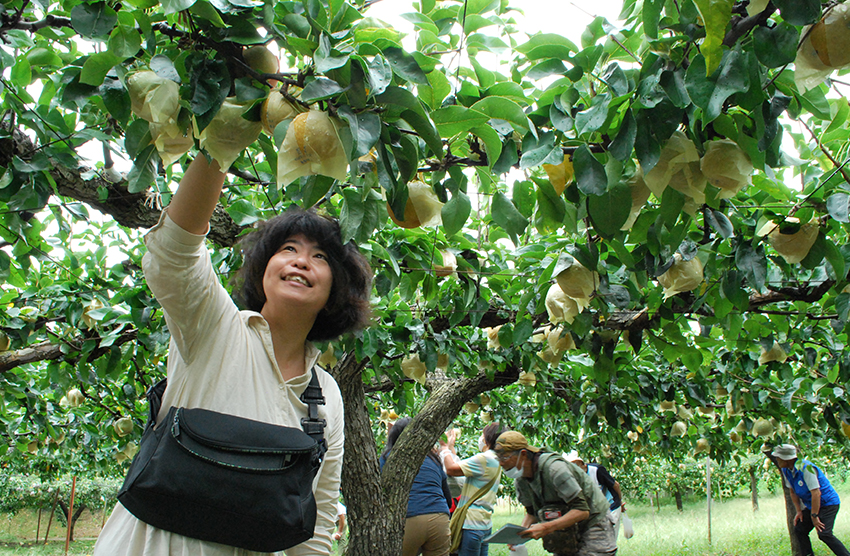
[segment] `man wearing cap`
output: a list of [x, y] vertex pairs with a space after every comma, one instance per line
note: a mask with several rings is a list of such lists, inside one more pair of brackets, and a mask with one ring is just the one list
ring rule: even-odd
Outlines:
[[529, 445], [523, 434], [513, 431], [500, 434], [496, 442], [495, 452], [506, 475], [514, 479], [518, 499], [527, 512], [521, 525], [527, 529], [520, 536], [543, 540], [543, 548], [557, 556], [612, 556], [616, 554], [612, 524], [607, 518], [608, 503], [604, 496], [580, 467], [566, 461], [560, 455]]
[[790, 444], [784, 444], [774, 448], [771, 454], [783, 477], [784, 483], [790, 490], [790, 495], [797, 512], [793, 521], [795, 533], [803, 556], [812, 556], [813, 550], [809, 535], [812, 529], [816, 529], [820, 539], [838, 556], [850, 556], [850, 553], [833, 533], [833, 525], [839, 509], [840, 499], [823, 472], [812, 463], [803, 459], [801, 469], [794, 467], [798, 457], [796, 447]]

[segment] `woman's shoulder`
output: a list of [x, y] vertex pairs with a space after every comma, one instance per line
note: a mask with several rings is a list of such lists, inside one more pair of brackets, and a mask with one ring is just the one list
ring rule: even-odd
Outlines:
[[317, 375], [323, 394], [327, 400], [332, 399], [341, 401], [341, 392], [338, 384], [333, 376], [317, 364], [313, 366], [312, 371]]

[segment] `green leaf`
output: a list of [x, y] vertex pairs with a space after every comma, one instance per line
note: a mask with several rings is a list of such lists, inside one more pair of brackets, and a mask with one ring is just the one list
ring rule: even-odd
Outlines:
[[734, 228], [731, 222], [725, 214], [719, 211], [709, 208], [706, 214], [707, 222], [715, 231], [725, 239], [729, 239], [734, 236]]
[[481, 112], [494, 119], [501, 119], [507, 121], [519, 132], [524, 134], [529, 129], [527, 117], [520, 106], [515, 102], [506, 98], [498, 97], [487, 97], [472, 105], [472, 109]]
[[122, 58], [134, 57], [141, 48], [141, 35], [135, 27], [124, 25], [118, 25], [113, 29], [108, 42], [108, 48], [111, 53], [117, 57]]
[[846, 275], [845, 268], [845, 260], [838, 248], [833, 241], [824, 236], [823, 241], [824, 255], [827, 261], [831, 266], [834, 273], [833, 279], [839, 280], [844, 279]]
[[764, 289], [767, 275], [767, 260], [763, 245], [759, 244], [756, 246], [748, 242], [743, 242], [739, 244], [735, 254], [735, 260], [737, 268], [744, 273], [747, 280], [753, 288], [760, 292]]
[[847, 322], [850, 317], [850, 293], [842, 292], [836, 297], [835, 301], [835, 305], [839, 320], [843, 322]]
[[89, 38], [104, 37], [109, 35], [118, 20], [117, 13], [104, 2], [98, 2], [91, 4], [77, 4], [71, 11], [71, 24], [75, 31], [81, 35]]
[[701, 46], [701, 51], [706, 60], [706, 75], [711, 75], [720, 64], [723, 53], [723, 42], [726, 32], [726, 28], [731, 19], [734, 0], [693, 0], [702, 18], [706, 36]]
[[165, 55], [159, 54], [153, 57], [152, 57], [149, 64], [151, 69], [160, 77], [171, 80], [178, 84], [181, 83], [181, 78], [174, 65], [173, 61]]
[[[131, 102], [128, 92], [119, 79], [107, 77], [98, 89], [98, 94], [103, 100], [104, 104], [111, 115], [118, 121], [125, 125], [129, 119], [131, 114]], [[127, 137], [125, 133], [125, 149]]]
[[354, 113], [349, 106], [341, 106], [338, 112], [340, 117], [348, 122], [354, 142], [352, 155], [352, 159], [360, 157], [368, 153], [380, 137], [381, 129], [381, 121], [379, 116], [373, 112], [366, 112]]
[[91, 55], [87, 58], [83, 66], [80, 76], [80, 82], [87, 85], [98, 86], [102, 84], [108, 72], [117, 64], [121, 62], [121, 59], [110, 52], [102, 52]]
[[198, 121], [199, 129], [203, 130], [217, 112], [230, 90], [230, 76], [225, 61], [207, 58], [204, 54], [198, 53], [187, 60], [187, 67], [190, 77], [190, 109], [198, 117], [204, 117]]
[[383, 49], [383, 52], [389, 62], [393, 72], [401, 78], [414, 84], [428, 86], [429, 84], [428, 78], [414, 57], [398, 47], [388, 47]]
[[643, 22], [644, 33], [652, 39], [658, 39], [658, 28], [662, 9], [664, 5], [664, 0], [645, 0], [643, 3], [643, 8], [641, 14]]
[[320, 77], [308, 83], [301, 92], [300, 100], [309, 104], [324, 100], [330, 99], [343, 93], [346, 90], [335, 81], [327, 78]]
[[306, 209], [315, 206], [327, 193], [333, 185], [335, 180], [330, 177], [322, 175], [314, 175], [306, 178], [306, 183], [302, 191], [301, 207]]
[[721, 112], [725, 101], [732, 95], [738, 92], [746, 92], [750, 86], [748, 66], [746, 54], [736, 51], [726, 51], [720, 64], [719, 70], [710, 76], [706, 77], [706, 61], [702, 56], [698, 55], [694, 58], [686, 73], [685, 82], [688, 93], [693, 102], [705, 112], [704, 120], [706, 124], [717, 118]]
[[562, 195], [558, 195], [551, 184], [548, 180], [539, 180], [536, 196], [538, 211], [538, 218], [534, 225], [543, 233], [547, 231], [555, 231], [562, 226], [566, 215], [566, 205]]
[[600, 195], [588, 195], [587, 202], [588, 214], [592, 222], [593, 226], [602, 237], [610, 238], [619, 233], [620, 229], [629, 217], [631, 210], [631, 190], [626, 184], [616, 184]]
[[376, 96], [376, 101], [381, 104], [392, 104], [408, 109], [401, 115], [414, 129], [431, 149], [435, 156], [442, 158], [442, 142], [433, 123], [427, 115], [420, 101], [408, 90], [398, 87], [388, 87], [385, 92], [380, 95]]
[[742, 287], [742, 281], [743, 275], [736, 270], [730, 270], [723, 275], [721, 282], [721, 291], [723, 296], [731, 302], [741, 312], [746, 311], [749, 307], [749, 297], [746, 290]]
[[490, 118], [485, 114], [476, 110], [467, 108], [462, 106], [452, 105], [432, 111], [430, 115], [442, 137], [449, 137], [470, 131], [471, 129], [487, 122]]
[[26, 57], [21, 57], [12, 67], [10, 77], [12, 81], [22, 87], [26, 87], [30, 85], [32, 78], [31, 65], [29, 61]]
[[560, 164], [563, 160], [564, 156], [561, 146], [557, 144], [555, 134], [551, 132], [541, 133], [537, 140], [529, 134], [523, 143], [523, 150], [519, 168], [523, 169], [536, 167], [544, 163], [551, 164]]
[[525, 55], [530, 60], [534, 60], [546, 58], [553, 58], [563, 60], [570, 60], [573, 53], [578, 51], [576, 45], [561, 35], [553, 34], [541, 34], [543, 33], [532, 36], [529, 41], [516, 47], [516, 51]]
[[197, 0], [188, 11], [193, 14], [209, 22], [214, 26], [218, 28], [225, 28], [227, 25], [222, 19], [220, 15], [213, 5], [205, 0]]
[[164, 13], [167, 15], [175, 13], [188, 9], [193, 6], [196, 0], [161, 0], [161, 4], [163, 7]]
[[631, 111], [629, 109], [624, 117], [619, 130], [614, 140], [609, 146], [609, 152], [616, 160], [624, 161], [630, 157], [635, 146], [635, 142], [637, 133], [637, 123]]
[[774, 4], [779, 8], [783, 20], [790, 24], [799, 26], [813, 24], [821, 18], [821, 0], [774, 0]]
[[141, 119], [135, 119], [128, 127], [125, 132], [124, 145], [128, 155], [133, 159], [137, 158], [140, 152], [151, 143], [152, 139], [149, 128], [149, 123]]
[[593, 99], [591, 105], [588, 109], [579, 113], [575, 117], [575, 124], [576, 132], [580, 135], [599, 131], [607, 121], [609, 108], [612, 99], [611, 94], [607, 93], [596, 95]]
[[383, 56], [378, 55], [367, 62], [368, 78], [372, 95], [379, 95], [385, 91], [392, 81], [392, 69], [389, 63]]
[[487, 155], [488, 167], [492, 167], [501, 156], [502, 148], [501, 138], [497, 132], [488, 126], [479, 126], [471, 129], [470, 132], [479, 138], [483, 142], [485, 151]]
[[846, 193], [835, 193], [828, 198], [826, 204], [827, 210], [832, 218], [839, 222], [846, 223], [850, 222], [850, 196]]
[[510, 199], [502, 192], [498, 192], [494, 195], [491, 207], [491, 215], [494, 221], [504, 230], [509, 234], [515, 246], [519, 244], [518, 236], [523, 234], [528, 225], [528, 221], [517, 209]]
[[800, 32], [798, 28], [786, 22], [779, 22], [774, 27], [764, 26], [757, 26], [753, 32], [753, 39], [754, 49], [757, 59], [768, 68], [778, 68], [795, 61], [800, 36]]
[[452, 89], [447, 77], [442, 71], [431, 71], [428, 76], [430, 87], [422, 87], [418, 88], [418, 93], [421, 100], [433, 110], [439, 108], [446, 97], [451, 93]]
[[[608, 181], [604, 166], [596, 159], [587, 146], [583, 144], [575, 151], [573, 158], [573, 165], [575, 172], [575, 179], [580, 190], [587, 195], [601, 195], [605, 193], [608, 187]], [[631, 201], [627, 203], [629, 210], [631, 206]], [[620, 225], [625, 222], [624, 218]]]
[[441, 210], [442, 223], [444, 232], [448, 238], [462, 230], [471, 213], [471, 202], [468, 196], [461, 191], [457, 191], [448, 202], [444, 204]]
[[316, 68], [319, 72], [324, 74], [330, 71], [344, 66], [349, 60], [349, 56], [333, 56], [330, 41], [326, 34], [322, 33], [319, 38], [319, 46], [313, 58]]
[[260, 213], [255, 206], [245, 199], [239, 199], [226, 208], [227, 213], [228, 213], [237, 225], [244, 226], [250, 225], [260, 220], [261, 216]]
[[536, 80], [542, 79], [551, 75], [563, 75], [568, 71], [562, 60], [558, 59], [548, 59], [538, 63], [530, 68], [526, 75], [527, 79]]
[[144, 191], [154, 184], [156, 168], [154, 163], [156, 150], [153, 145], [149, 145], [142, 150], [138, 157], [134, 160], [134, 164], [127, 176], [127, 185], [129, 193], [139, 193]]

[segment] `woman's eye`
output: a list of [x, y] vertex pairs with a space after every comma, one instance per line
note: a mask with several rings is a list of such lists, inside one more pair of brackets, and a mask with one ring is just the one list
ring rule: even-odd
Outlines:
[[320, 259], [325, 260], [327, 260], [327, 256], [325, 254], [321, 253], [317, 253], [315, 256]]

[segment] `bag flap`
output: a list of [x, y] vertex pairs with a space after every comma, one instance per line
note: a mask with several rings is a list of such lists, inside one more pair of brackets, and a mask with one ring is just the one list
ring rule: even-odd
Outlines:
[[175, 414], [172, 432], [176, 438], [185, 433], [199, 443], [222, 450], [258, 453], [308, 453], [316, 449], [317, 445], [315, 440], [298, 428], [281, 426], [198, 408], [189, 409], [181, 408]]

